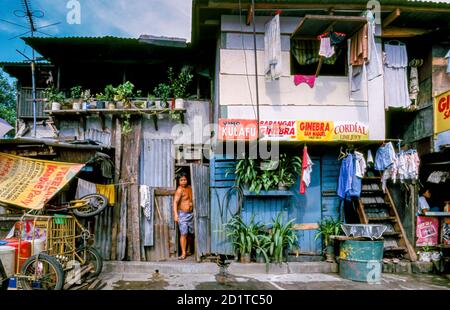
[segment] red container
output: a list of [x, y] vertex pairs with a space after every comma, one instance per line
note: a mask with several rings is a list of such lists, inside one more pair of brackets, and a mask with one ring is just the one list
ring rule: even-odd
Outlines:
[[9, 242], [5, 245], [10, 246], [15, 248], [15, 269], [16, 271], [20, 271], [22, 266], [27, 259], [31, 256], [31, 242], [29, 241], [20, 241], [20, 253], [18, 269], [17, 270], [17, 265], [19, 250], [19, 242], [18, 238], [9, 238], [4, 241]]

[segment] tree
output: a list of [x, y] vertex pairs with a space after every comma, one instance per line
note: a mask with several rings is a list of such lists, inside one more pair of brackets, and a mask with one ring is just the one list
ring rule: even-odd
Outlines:
[[15, 125], [16, 117], [16, 110], [15, 103], [16, 90], [15, 86], [11, 85], [6, 77], [6, 76], [2, 70], [0, 70], [0, 117], [9, 123], [13, 126]]

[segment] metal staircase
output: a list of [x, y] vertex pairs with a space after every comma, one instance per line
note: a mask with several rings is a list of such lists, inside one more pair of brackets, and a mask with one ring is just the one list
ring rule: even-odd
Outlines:
[[404, 256], [412, 261], [417, 261], [417, 256], [412, 246], [407, 238], [389, 189], [384, 193], [381, 186], [381, 177], [369, 176], [362, 179], [362, 189], [357, 211], [362, 224], [382, 224], [387, 226], [387, 230], [383, 233], [384, 241], [384, 257], [391, 257]]

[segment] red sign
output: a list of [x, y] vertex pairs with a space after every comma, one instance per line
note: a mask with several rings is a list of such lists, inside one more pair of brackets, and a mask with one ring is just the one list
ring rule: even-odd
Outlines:
[[257, 126], [257, 120], [239, 119], [219, 119], [219, 134], [218, 139], [224, 141], [252, 140], [256, 140], [258, 135]]

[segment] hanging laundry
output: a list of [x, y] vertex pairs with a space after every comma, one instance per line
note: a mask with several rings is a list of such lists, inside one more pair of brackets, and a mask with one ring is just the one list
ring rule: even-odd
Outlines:
[[354, 66], [359, 66], [364, 64], [368, 59], [368, 25], [367, 23], [351, 38], [350, 55], [350, 64]]
[[[353, 160], [353, 168], [354, 170], [352, 174], [352, 179], [351, 186], [347, 194], [347, 199], [355, 198], [359, 198], [361, 194], [362, 184], [362, 178], [357, 175], [359, 169], [362, 170], [362, 169], [361, 165], [358, 169], [358, 166], [359, 165], [357, 156], [355, 151], [354, 157], [350, 160]], [[364, 172], [360, 174], [364, 175]], [[365, 167], [364, 165], [364, 169], [365, 171]]]
[[75, 198], [78, 199], [89, 194], [93, 194], [96, 193], [96, 187], [95, 183], [89, 182], [82, 179], [78, 179], [78, 182], [76, 191]]
[[385, 103], [386, 107], [405, 108], [410, 105], [407, 77], [407, 71], [408, 59], [406, 47], [403, 43], [399, 43], [399, 45], [385, 44], [385, 54], [384, 75], [385, 97]]
[[115, 185], [113, 184], [101, 185], [103, 184], [96, 184], [96, 189], [97, 193], [102, 195], [106, 197], [108, 199], [108, 203], [111, 207], [112, 206], [115, 204]]
[[416, 67], [411, 67], [410, 73], [409, 84], [409, 98], [412, 100], [416, 101], [419, 91], [419, 83], [418, 68]]
[[429, 176], [427, 180], [427, 182], [438, 184], [442, 182], [443, 183], [445, 183], [447, 179], [448, 177], [449, 179], [449, 174], [448, 172], [440, 171], [433, 171]]
[[306, 187], [308, 187], [311, 181], [311, 176], [313, 163], [310, 158], [307, 151], [307, 146], [304, 146], [303, 152], [302, 165], [302, 175], [300, 183], [300, 194], [305, 194], [306, 190]]
[[323, 37], [325, 38], [321, 38], [320, 45], [319, 55], [328, 58], [334, 55], [335, 52], [334, 47], [335, 46], [331, 46], [331, 39], [328, 37]]
[[140, 197], [140, 205], [143, 210], [143, 212], [145, 219], [141, 222], [143, 226], [143, 242], [144, 246], [154, 246], [153, 229], [153, 223], [154, 201], [155, 198], [154, 193], [154, 188], [150, 187], [146, 185], [140, 185], [139, 189]]
[[378, 148], [375, 158], [375, 169], [378, 170], [384, 170], [388, 168], [389, 166], [393, 164], [396, 158], [395, 153], [395, 151], [391, 142], [389, 142]]
[[341, 43], [345, 40], [347, 34], [339, 32], [333, 32], [333, 31], [329, 33], [329, 37], [331, 41], [331, 45], [334, 46], [335, 46]]
[[279, 79], [282, 73], [282, 62], [281, 45], [280, 22], [280, 18], [278, 14], [265, 24], [265, 30], [264, 40], [265, 52], [265, 74], [266, 80], [274, 80]]
[[366, 162], [362, 153], [355, 151], [355, 174], [357, 177], [362, 178], [364, 177], [366, 170]]
[[375, 39], [375, 23], [369, 21], [368, 26], [368, 54], [369, 52], [368, 60], [366, 64], [367, 75], [367, 79], [370, 81], [377, 77], [381, 75], [383, 71], [382, 65], [382, 61], [380, 53], [378, 51]]
[[374, 164], [374, 161], [373, 156], [371, 150], [368, 150], [367, 157], [367, 164]]
[[353, 160], [353, 156], [352, 154], [348, 154], [342, 161], [341, 168], [339, 172], [338, 186], [337, 191], [338, 196], [342, 199], [348, 199], [350, 198], [348, 194], [349, 192], [352, 188], [353, 177], [355, 173], [354, 163]]
[[387, 186], [387, 182], [390, 178], [394, 184], [398, 179], [402, 183], [406, 180], [418, 180], [419, 175], [420, 161], [419, 157], [416, 150], [412, 149], [407, 151], [401, 151], [395, 155], [394, 160], [390, 166], [384, 170], [382, 177], [382, 187], [383, 191], [386, 191]]
[[309, 85], [311, 89], [312, 88], [313, 88], [315, 83], [316, 77], [315, 75], [294, 75], [294, 83], [297, 87], [300, 84], [305, 83]]

